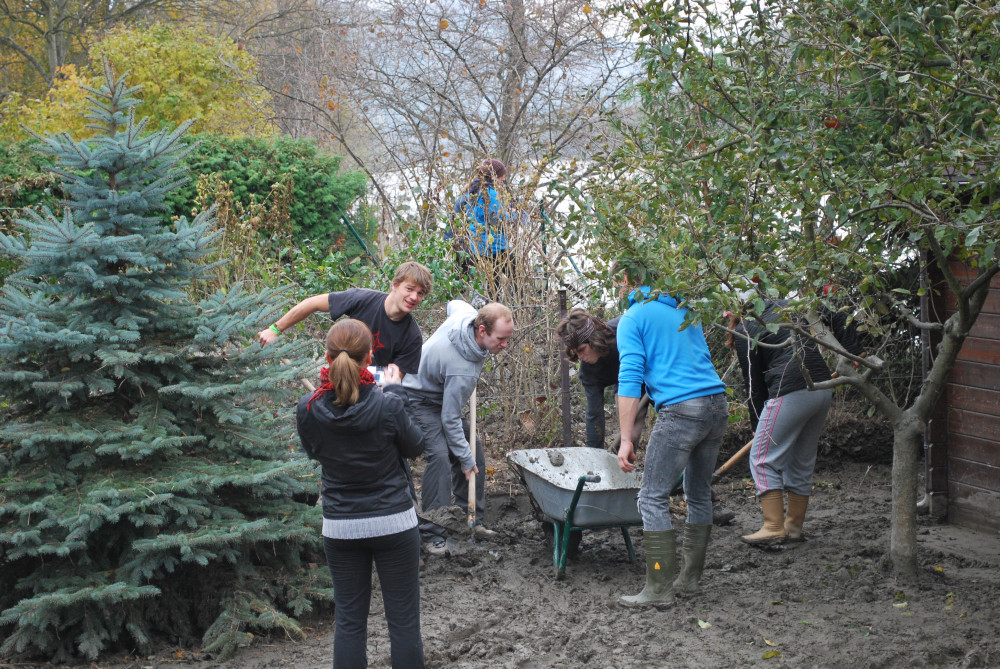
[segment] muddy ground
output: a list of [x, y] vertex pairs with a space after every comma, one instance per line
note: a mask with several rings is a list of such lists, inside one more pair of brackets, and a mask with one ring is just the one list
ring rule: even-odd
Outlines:
[[[840, 452], [821, 457], [806, 526], [808, 541], [793, 549], [765, 551], [741, 544], [738, 536], [759, 526], [760, 515], [743, 465], [715, 486], [723, 502], [737, 514], [731, 525], [714, 529], [703, 580], [703, 592], [668, 609], [636, 611], [618, 607], [617, 596], [639, 591], [643, 578], [641, 530], [630, 530], [640, 557], [630, 564], [620, 531], [586, 531], [578, 557], [569, 564], [565, 580], [555, 580], [550, 546], [520, 483], [498, 458], [489, 491], [488, 522], [499, 534], [494, 542], [458, 543], [455, 556], [427, 559], [421, 582], [423, 636], [428, 667], [463, 669], [573, 667], [632, 669], [643, 667], [1000, 667], [1000, 536], [949, 526], [923, 516], [919, 524], [920, 583], [914, 587], [902, 587], [890, 577], [886, 561], [890, 503], [890, 470], [888, 464], [845, 461]], [[195, 650], [166, 649], [150, 658], [109, 659], [87, 667], [129, 669], [172, 666], [197, 668], [256, 669], [283, 667], [315, 668], [331, 666], [332, 620], [312, 621], [306, 641], [263, 640], [220, 665]], [[389, 643], [377, 589], [370, 621], [369, 660], [372, 667], [389, 667]]]

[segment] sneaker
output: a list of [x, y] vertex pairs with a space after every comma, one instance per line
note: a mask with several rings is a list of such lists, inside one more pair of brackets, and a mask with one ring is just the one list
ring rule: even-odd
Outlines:
[[449, 553], [445, 539], [437, 539], [424, 543], [423, 547], [426, 553], [431, 556], [443, 556]]

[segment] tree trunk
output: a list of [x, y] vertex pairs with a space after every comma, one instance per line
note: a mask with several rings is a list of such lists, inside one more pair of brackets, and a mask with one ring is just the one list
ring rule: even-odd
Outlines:
[[906, 582], [915, 582], [917, 575], [916, 518], [918, 461], [922, 443], [923, 423], [915, 416], [906, 411], [903, 417], [894, 427], [892, 482], [892, 509], [889, 556], [896, 575]]
[[524, 77], [527, 67], [527, 61], [523, 50], [527, 40], [524, 0], [513, 0], [508, 4], [509, 12], [508, 21], [509, 33], [506, 48], [507, 55], [500, 99], [500, 115], [497, 136], [497, 155], [509, 167], [517, 164], [518, 131], [520, 126], [522, 88], [524, 84]]
[[55, 75], [58, 68], [65, 64], [68, 49], [67, 38], [64, 23], [67, 19], [66, 11], [67, 7], [67, 2], [52, 2], [47, 5], [45, 40], [50, 82]]

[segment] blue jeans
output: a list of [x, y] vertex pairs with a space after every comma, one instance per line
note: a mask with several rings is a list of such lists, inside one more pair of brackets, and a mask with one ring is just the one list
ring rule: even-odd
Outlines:
[[645, 531], [671, 530], [669, 498], [681, 475], [684, 475], [683, 487], [687, 498], [687, 522], [694, 524], [711, 524], [713, 520], [711, 494], [711, 479], [728, 421], [728, 411], [724, 392], [661, 407], [650, 436], [646, 454], [643, 480], [638, 499], [638, 505]]
[[373, 562], [378, 572], [391, 646], [391, 666], [395, 669], [424, 668], [422, 640], [420, 630], [419, 577], [420, 542], [418, 529], [414, 528], [403, 532], [373, 538], [345, 540], [324, 538], [324, 547], [334, 587], [335, 624], [333, 669], [362, 669], [367, 667], [367, 626], [370, 607]]

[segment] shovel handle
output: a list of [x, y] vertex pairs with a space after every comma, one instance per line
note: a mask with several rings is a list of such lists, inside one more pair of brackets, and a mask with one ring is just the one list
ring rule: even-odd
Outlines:
[[477, 475], [474, 474], [468, 478], [468, 513], [467, 520], [469, 528], [474, 528], [476, 519], [476, 479]]
[[715, 482], [721, 475], [727, 471], [749, 451], [754, 441], [752, 440], [746, 444], [714, 472], [712, 478], [712, 482]]
[[[474, 460], [476, 455], [476, 448], [477, 390], [474, 386], [470, 401], [470, 428], [468, 441]], [[476, 480], [477, 474], [473, 473], [468, 480], [468, 526], [474, 529], [476, 518]]]

